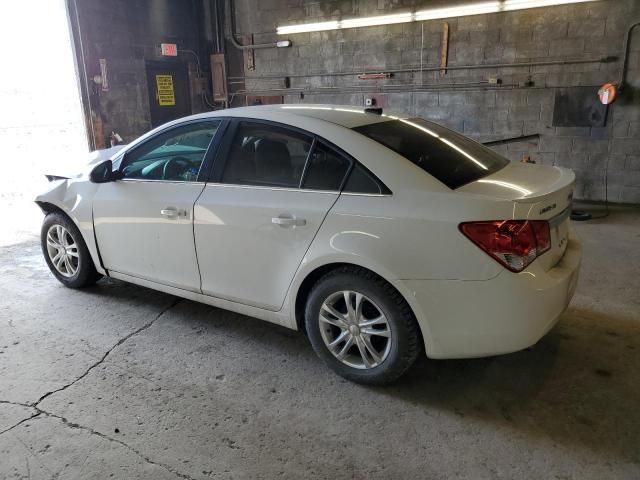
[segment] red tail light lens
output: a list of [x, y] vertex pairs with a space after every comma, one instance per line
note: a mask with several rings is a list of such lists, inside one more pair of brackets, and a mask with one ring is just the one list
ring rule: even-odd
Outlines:
[[511, 271], [516, 272], [522, 271], [538, 257], [551, 248], [550, 230], [548, 221], [535, 220], [531, 221], [525, 220], [502, 220], [500, 221], [492, 221], [470, 222], [459, 224], [460, 231], [489, 255]]

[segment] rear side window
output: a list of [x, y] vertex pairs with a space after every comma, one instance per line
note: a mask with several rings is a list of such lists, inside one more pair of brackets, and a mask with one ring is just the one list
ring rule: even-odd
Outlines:
[[302, 188], [321, 190], [339, 190], [350, 167], [351, 161], [345, 157], [335, 152], [321, 143], [317, 143], [311, 154], [307, 165]]
[[387, 195], [391, 194], [390, 190], [378, 180], [361, 165], [356, 162], [342, 191], [350, 193], [379, 194]]
[[241, 122], [234, 135], [222, 178], [223, 183], [247, 185], [298, 188], [312, 142], [311, 137], [282, 127], [254, 122]]
[[491, 174], [503, 168], [510, 162], [486, 147], [470, 139], [431, 122], [416, 118], [408, 120], [401, 119], [355, 127], [354, 130], [374, 140], [401, 155], [450, 188], [455, 189]]

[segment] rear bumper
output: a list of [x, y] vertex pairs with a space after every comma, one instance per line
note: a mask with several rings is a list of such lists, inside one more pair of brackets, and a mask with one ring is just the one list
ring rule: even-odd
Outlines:
[[505, 270], [492, 279], [484, 281], [431, 280], [404, 281], [406, 285], [413, 294], [423, 314], [418, 316], [426, 342], [427, 355], [432, 358], [460, 358], [488, 356], [513, 352], [526, 348], [535, 343], [555, 325], [567, 307], [575, 291], [581, 260], [581, 246], [574, 233], [570, 232], [567, 249], [561, 260], [551, 270], [545, 271], [535, 261], [526, 271], [516, 274]]

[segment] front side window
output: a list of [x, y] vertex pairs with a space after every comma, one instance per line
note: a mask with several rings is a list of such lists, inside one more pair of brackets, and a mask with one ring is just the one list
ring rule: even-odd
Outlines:
[[407, 120], [401, 119], [365, 125], [353, 129], [401, 155], [452, 189], [457, 188], [491, 174], [503, 168], [510, 162], [488, 148], [470, 139], [438, 125], [418, 118]]
[[216, 132], [221, 123], [219, 120], [193, 123], [171, 129], [152, 138], [126, 154], [120, 169], [125, 179], [159, 180], [174, 181], [196, 181], [207, 151]]
[[227, 158], [222, 177], [222, 182], [231, 184], [295, 188], [299, 187], [303, 171], [312, 142], [311, 137], [286, 128], [257, 122], [241, 121], [234, 135]]

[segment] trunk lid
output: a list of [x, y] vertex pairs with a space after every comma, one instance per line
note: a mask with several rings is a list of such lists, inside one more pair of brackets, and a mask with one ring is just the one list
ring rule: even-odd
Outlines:
[[571, 206], [575, 176], [571, 170], [563, 168], [512, 162], [504, 168], [492, 174], [461, 187], [456, 191], [491, 197], [500, 200], [510, 200], [514, 202], [513, 219], [548, 220], [550, 225], [551, 249], [536, 260], [546, 271], [555, 266], [562, 257], [567, 247], [569, 232]]

